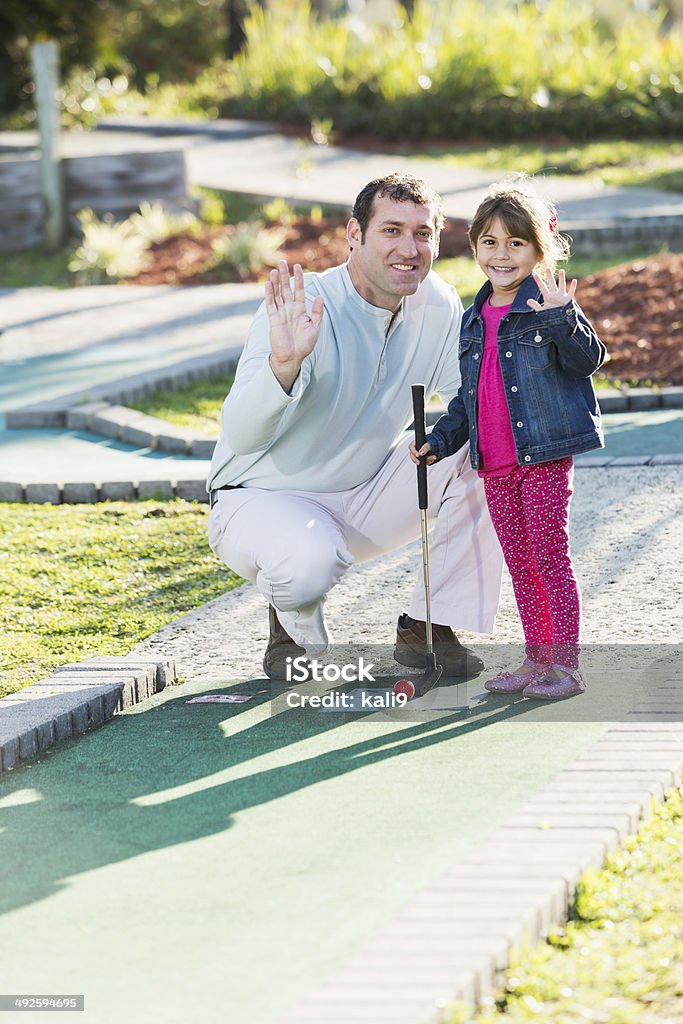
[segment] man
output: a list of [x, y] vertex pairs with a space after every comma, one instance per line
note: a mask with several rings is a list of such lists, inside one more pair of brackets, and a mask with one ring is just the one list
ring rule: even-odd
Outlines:
[[[322, 610], [326, 595], [351, 565], [399, 547], [419, 535], [415, 471], [407, 451], [404, 432], [412, 418], [411, 383], [424, 383], [427, 398], [437, 391], [447, 402], [459, 388], [458, 337], [463, 307], [456, 293], [431, 270], [444, 220], [439, 197], [419, 179], [397, 174], [370, 182], [358, 195], [347, 228], [349, 262], [320, 274], [306, 274], [295, 264], [293, 286], [285, 260], [270, 274], [264, 302], [253, 321], [222, 416], [222, 432], [213, 457], [208, 482], [211, 504], [209, 539], [212, 549], [233, 570], [255, 583], [270, 606], [270, 636], [263, 669], [271, 677], [282, 677], [286, 657], [321, 654], [331, 641]], [[446, 675], [464, 677], [480, 672], [483, 664], [461, 645], [452, 628], [492, 633], [500, 587], [501, 553], [484, 504], [482, 482], [470, 467], [467, 446], [429, 470], [430, 517], [436, 519], [431, 542], [431, 609], [436, 653]], [[418, 579], [408, 612], [398, 619], [395, 656], [403, 665], [425, 667], [424, 587]]]

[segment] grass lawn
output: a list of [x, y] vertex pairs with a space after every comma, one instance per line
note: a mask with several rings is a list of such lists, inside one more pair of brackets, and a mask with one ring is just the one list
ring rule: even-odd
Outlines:
[[608, 857], [603, 870], [588, 870], [580, 881], [570, 922], [554, 930], [548, 941], [529, 950], [505, 973], [505, 985], [493, 1006], [473, 1015], [463, 1006], [444, 1015], [444, 1024], [579, 1024], [677, 1024], [683, 1020], [683, 875], [679, 869], [683, 843], [683, 796], [674, 789], [638, 832]]
[[14, 253], [6, 253], [0, 264], [0, 289], [15, 289], [27, 287], [45, 287], [66, 288], [73, 282], [67, 267], [72, 250], [66, 248], [52, 253], [40, 248]]
[[[520, 172], [549, 175], [582, 175], [611, 186], [635, 186], [673, 192], [683, 192], [683, 143], [670, 140], [608, 140], [580, 145], [540, 145], [536, 143], [526, 143], [496, 146], [488, 144], [453, 146], [434, 146], [421, 151], [419, 156], [462, 167], [479, 168], [503, 173]], [[415, 155], [412, 149], [406, 148], [401, 155], [410, 156]]]
[[70, 506], [3, 504], [0, 519], [0, 697], [9, 694], [49, 674], [54, 667], [93, 655], [122, 654], [173, 619], [234, 587], [240, 581], [212, 555], [206, 540], [207, 506], [191, 503], [146, 501], [133, 503], [121, 502]]
[[234, 380], [234, 374], [224, 374], [193, 382], [186, 387], [175, 391], [157, 391], [147, 398], [137, 401], [133, 407], [144, 413], [164, 419], [178, 426], [218, 436], [220, 428], [220, 413], [222, 404]]

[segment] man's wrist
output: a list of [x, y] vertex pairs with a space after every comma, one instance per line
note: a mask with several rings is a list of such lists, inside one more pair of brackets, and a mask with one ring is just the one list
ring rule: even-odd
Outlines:
[[285, 392], [289, 394], [300, 372], [301, 366], [301, 362], [293, 361], [289, 361], [282, 363], [276, 361], [271, 353], [269, 357], [269, 364], [272, 372]]

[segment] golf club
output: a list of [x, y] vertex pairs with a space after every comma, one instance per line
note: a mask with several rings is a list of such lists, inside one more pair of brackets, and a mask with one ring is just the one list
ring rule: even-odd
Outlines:
[[[422, 697], [436, 686], [442, 674], [442, 667], [437, 665], [433, 647], [433, 636], [431, 618], [427, 517], [428, 503], [427, 466], [426, 457], [422, 457], [417, 467], [418, 501], [421, 518], [421, 531], [423, 574], [425, 593], [426, 623], [426, 638], [425, 671], [423, 677], [414, 682], [415, 696]], [[412, 387], [412, 395], [414, 418], [415, 445], [419, 451], [426, 439], [425, 418], [424, 385], [415, 383]]]

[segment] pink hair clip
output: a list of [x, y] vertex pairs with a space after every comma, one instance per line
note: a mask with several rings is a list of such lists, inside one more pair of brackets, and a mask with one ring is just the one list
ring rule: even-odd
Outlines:
[[556, 213], [551, 208], [550, 215], [550, 219], [549, 224], [551, 233], [555, 233], [558, 226], [558, 222]]

